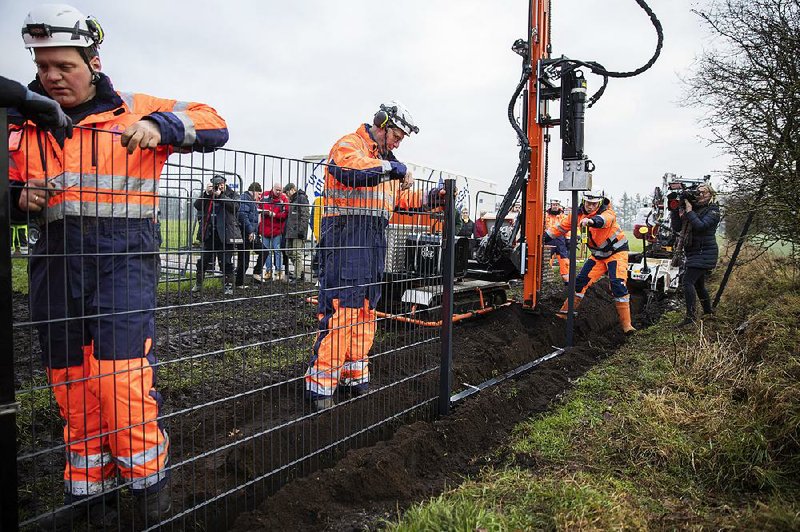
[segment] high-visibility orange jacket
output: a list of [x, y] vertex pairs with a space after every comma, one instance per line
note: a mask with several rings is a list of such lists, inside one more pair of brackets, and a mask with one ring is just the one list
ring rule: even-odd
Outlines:
[[[55, 194], [51, 195], [43, 217], [48, 222], [62, 219], [66, 216], [153, 218], [157, 209], [159, 176], [168, 156], [175, 151], [210, 151], [223, 145], [228, 139], [227, 124], [213, 109], [205, 104], [158, 98], [144, 94], [116, 92], [107, 77], [102, 75], [97, 87], [97, 95], [89, 104], [91, 109], [88, 115], [80, 117], [76, 122], [85, 129], [76, 129], [71, 139], [56, 139], [52, 133], [39, 130], [30, 120], [9, 126], [10, 163], [9, 177], [12, 182], [25, 182], [32, 179], [46, 179], [55, 186]], [[158, 123], [161, 133], [161, 143], [155, 150], [138, 150], [130, 156], [120, 142], [120, 134], [129, 126], [144, 118]]]
[[[616, 215], [612, 208], [608, 199], [604, 199], [598, 210], [593, 213], [587, 213], [582, 203], [578, 211], [578, 225], [582, 219], [587, 218], [592, 219], [593, 225], [588, 226], [588, 240], [587, 245], [593, 257], [600, 259], [607, 258], [616, 253], [628, 250], [628, 242], [626, 236], [617, 223]], [[545, 232], [551, 237], [565, 236], [571, 229], [571, 215], [564, 218], [560, 224]]]
[[[423, 205], [423, 191], [419, 189], [415, 189], [399, 190], [395, 197], [395, 212], [392, 213], [390, 223], [394, 225], [401, 225], [408, 226], [415, 225], [429, 227], [431, 218], [429, 214], [420, 211]], [[401, 213], [396, 211], [408, 211], [408, 213]]]
[[395, 160], [391, 152], [384, 159], [379, 152], [377, 143], [370, 134], [370, 126], [364, 123], [358, 130], [339, 139], [330, 151], [329, 158], [329, 165], [326, 169], [323, 216], [358, 215], [381, 217], [388, 221], [391, 215], [398, 187], [397, 180], [406, 175], [406, 166]]
[[561, 225], [561, 224], [567, 216], [562, 209], [558, 214], [554, 214], [548, 209], [545, 215], [545, 229], [550, 230], [557, 226]]

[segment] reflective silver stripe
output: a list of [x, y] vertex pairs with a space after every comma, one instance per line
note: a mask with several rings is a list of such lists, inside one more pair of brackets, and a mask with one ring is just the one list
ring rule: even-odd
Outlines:
[[155, 193], [157, 189], [158, 179], [152, 179], [133, 176], [86, 173], [65, 172], [57, 176], [47, 180], [54, 185], [56, 192], [61, 192], [74, 187], [83, 187], [101, 189], [109, 189], [123, 193], [130, 192], [136, 192]]
[[618, 298], [614, 298], [615, 301], [618, 302], [629, 302], [630, 298], [629, 294], [625, 294], [627, 295]]
[[118, 92], [119, 96], [120, 96], [131, 112], [135, 112], [134, 103], [134, 93], [126, 92]]
[[66, 493], [80, 496], [97, 494], [112, 489], [116, 484], [116, 478], [110, 478], [98, 482], [82, 481], [77, 481], [65, 479], [64, 482], [64, 489]]
[[359, 360], [357, 361], [347, 361], [343, 364], [342, 371], [365, 371], [368, 366], [368, 360]]
[[95, 468], [104, 466], [112, 462], [112, 455], [108, 452], [106, 452], [99, 454], [84, 456], [74, 452], [70, 452], [68, 455], [68, 460], [71, 467], [81, 469]]
[[157, 472], [142, 478], [131, 478], [131, 490], [143, 490], [151, 486], [156, 484], [160, 481], [164, 479], [166, 475], [166, 470], [161, 470]]
[[116, 462], [122, 467], [127, 469], [131, 469], [136, 466], [143, 466], [149, 462], [154, 460], [164, 453], [168, 445], [169, 441], [166, 431], [163, 431], [164, 435], [164, 441], [144, 451], [131, 456], [130, 458], [118, 456], [115, 457]]
[[154, 218], [156, 210], [155, 205], [144, 205], [137, 203], [105, 203], [93, 202], [65, 201], [53, 206], [47, 206], [45, 219], [48, 223], [62, 219], [66, 216], [112, 217], [138, 219], [143, 218]]
[[369, 382], [369, 375], [368, 373], [359, 378], [345, 378], [341, 380], [341, 384], [345, 386], [353, 386], [361, 384], [365, 384]]
[[191, 146], [195, 143], [196, 137], [196, 130], [194, 122], [187, 113], [181, 112], [175, 112], [173, 113], [182, 123], [185, 131], [184, 138], [181, 145], [184, 146]]
[[342, 141], [338, 143], [340, 147], [347, 147], [354, 148], [355, 150], [355, 146], [349, 142], [346, 141]]
[[385, 194], [381, 192], [377, 192], [359, 189], [326, 189], [323, 193], [324, 197], [332, 199], [364, 200], [376, 200], [385, 201]]
[[[333, 395], [336, 386], [326, 386], [319, 383], [314, 380], [310, 381], [306, 379], [306, 390], [315, 394], [328, 396]], [[316, 370], [309, 368], [304, 376], [314, 379], [321, 378], [327, 378], [332, 379], [335, 384], [339, 379], [339, 371], [328, 372]]]
[[382, 161], [381, 165], [384, 172], [388, 172], [392, 170], [391, 163], [388, 161]]
[[391, 217], [389, 211], [385, 209], [363, 208], [349, 207], [325, 206], [323, 216], [346, 215], [355, 215], [385, 217], [387, 220]]
[[178, 112], [184, 111], [188, 109], [190, 102], [182, 101], [177, 101], [172, 110], [173, 113]]

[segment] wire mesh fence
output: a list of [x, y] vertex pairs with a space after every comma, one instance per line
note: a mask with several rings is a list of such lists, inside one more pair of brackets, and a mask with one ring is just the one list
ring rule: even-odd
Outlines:
[[[11, 153], [10, 186], [3, 194], [0, 218], [7, 239], [13, 223], [20, 238], [17, 250], [5, 239], [0, 275], [12, 286], [7, 322], [14, 344], [4, 362], [11, 373], [16, 415], [16, 430], [3, 435], [6, 450], [15, 446], [17, 521], [21, 529], [110, 526], [119, 529], [224, 529], [241, 512], [291, 479], [331, 463], [348, 449], [374, 442], [408, 419], [432, 417], [442, 394], [440, 372], [442, 345], [442, 214], [446, 200], [440, 183], [420, 181], [406, 191], [397, 180], [384, 182], [375, 194], [331, 193], [324, 183], [349, 170], [312, 162], [224, 149], [208, 153], [124, 152], [116, 132], [77, 127], [76, 138], [49, 154], [51, 137], [23, 134], [24, 148]], [[423, 303], [413, 291], [438, 286]], [[35, 196], [42, 209], [26, 208]]]

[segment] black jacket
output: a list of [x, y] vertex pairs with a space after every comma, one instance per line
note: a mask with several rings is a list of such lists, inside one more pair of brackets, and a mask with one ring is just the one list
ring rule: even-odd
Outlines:
[[284, 229], [284, 237], [290, 239], [306, 239], [308, 232], [310, 216], [309, 200], [304, 190], [298, 189], [294, 197], [289, 199], [289, 213], [287, 217]]
[[472, 238], [474, 235], [474, 231], [475, 223], [470, 218], [467, 222], [463, 222], [459, 215], [459, 217], [463, 224], [457, 234], [457, 236]]
[[239, 202], [237, 194], [228, 185], [218, 198], [204, 192], [202, 196], [194, 202], [194, 207], [202, 214], [202, 235], [204, 240], [214, 236], [214, 231], [223, 244], [238, 244], [243, 242], [242, 236], [237, 217], [237, 213]]
[[716, 231], [720, 221], [720, 212], [719, 207], [715, 202], [706, 206], [697, 208], [684, 214], [683, 220], [676, 210], [672, 212], [671, 224], [674, 231], [680, 232], [685, 219], [689, 226], [683, 248], [685, 255], [687, 268], [712, 269], [716, 266], [719, 252], [716, 237]]

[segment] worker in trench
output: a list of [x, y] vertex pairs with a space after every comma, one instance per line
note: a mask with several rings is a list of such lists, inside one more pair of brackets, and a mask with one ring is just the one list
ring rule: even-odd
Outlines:
[[305, 380], [306, 395], [315, 410], [331, 407], [337, 386], [345, 386], [355, 395], [366, 393], [369, 383], [368, 354], [373, 344], [376, 328], [376, 307], [380, 297], [386, 249], [385, 232], [399, 192], [413, 186], [413, 177], [406, 165], [396, 159], [393, 153], [405, 138], [419, 130], [407, 108], [401, 102], [391, 101], [380, 106], [371, 123], [362, 124], [356, 131], [339, 139], [331, 149], [326, 169], [319, 251], [319, 283], [318, 310], [319, 328]]
[[60, 529], [88, 516], [89, 527], [117, 526], [118, 478], [130, 489], [142, 528], [156, 524], [170, 512], [168, 455], [170, 443], [158, 415], [162, 403], [155, 378], [155, 307], [159, 243], [157, 216], [159, 176], [169, 155], [177, 151], [214, 151], [229, 139], [225, 121], [208, 105], [116, 91], [101, 69], [99, 47], [105, 35], [98, 21], [65, 4], [44, 4], [32, 9], [23, 23], [22, 38], [33, 57], [37, 75], [29, 90], [54, 100], [77, 128], [71, 134], [67, 122], [59, 119], [60, 128], [45, 131], [13, 110], [9, 114], [9, 172], [12, 219], [37, 220], [42, 230], [29, 261], [31, 319], [37, 326], [43, 364], [63, 420], [66, 463], [64, 475], [65, 504], [37, 523], [44, 529]]
[[[607, 274], [611, 282], [611, 289], [619, 319], [623, 332], [627, 334], [636, 331], [631, 323], [630, 298], [626, 285], [628, 265], [628, 241], [618, 222], [609, 200], [602, 190], [584, 192], [583, 199], [577, 213], [578, 218], [577, 222], [578, 228], [587, 228], [588, 236], [588, 245], [591, 255], [585, 262], [576, 278], [575, 310], [579, 308], [588, 287]], [[545, 230], [544, 244], [550, 243], [554, 238], [568, 234], [572, 223], [572, 215], [564, 218], [560, 224]], [[566, 317], [569, 301], [565, 301], [557, 315], [562, 318]]]
[[[550, 257], [551, 265], [554, 256], [558, 255], [559, 272], [565, 284], [569, 282], [569, 254], [567, 244], [567, 239], [571, 236], [567, 233], [564, 235], [554, 237], [547, 243], [553, 247]], [[568, 217], [565, 213], [559, 199], [551, 199], [550, 205], [545, 214], [545, 226], [546, 230], [552, 230], [563, 223]]]

